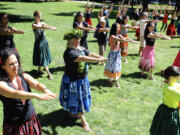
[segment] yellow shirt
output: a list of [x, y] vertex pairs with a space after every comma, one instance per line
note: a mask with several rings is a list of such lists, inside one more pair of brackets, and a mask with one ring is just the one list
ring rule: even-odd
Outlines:
[[172, 87], [167, 84], [164, 84], [163, 87], [163, 103], [169, 107], [172, 108], [177, 108], [179, 107], [180, 97], [180, 84], [177, 83]]

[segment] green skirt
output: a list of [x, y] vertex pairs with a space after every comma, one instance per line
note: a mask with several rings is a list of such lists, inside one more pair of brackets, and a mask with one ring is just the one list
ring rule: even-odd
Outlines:
[[49, 48], [48, 43], [45, 37], [41, 39], [36, 39], [34, 44], [33, 59], [33, 65], [38, 66], [48, 66], [52, 61], [52, 59]]
[[158, 108], [152, 122], [150, 130], [150, 135], [180, 135], [180, 130], [179, 113], [179, 108], [176, 109], [170, 108], [167, 106], [163, 104], [161, 104]]

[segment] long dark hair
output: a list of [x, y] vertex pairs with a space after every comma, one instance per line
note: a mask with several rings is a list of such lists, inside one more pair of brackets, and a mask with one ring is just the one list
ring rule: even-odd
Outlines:
[[175, 76], [173, 77], [178, 76], [180, 75], [180, 68], [176, 66], [170, 66], [168, 67], [163, 71], [161, 71], [161, 75], [167, 80], [168, 80], [170, 76]]
[[76, 19], [80, 16], [84, 15], [84, 13], [82, 12], [77, 12], [74, 18], [73, 25], [75, 21], [76, 23], [78, 20]]
[[116, 23], [119, 23], [121, 25], [123, 23], [123, 19], [122, 16], [120, 16], [116, 18]]
[[122, 20], [122, 24], [125, 25], [125, 22], [124, 21], [130, 16], [124, 15], [126, 16], [123, 16]]
[[2, 26], [2, 21], [4, 16], [6, 16], [8, 19], [8, 14], [4, 12], [5, 13], [1, 13], [0, 16], [0, 23]]
[[13, 48], [9, 48], [2, 50], [0, 53], [1, 62], [0, 63], [0, 81], [7, 81], [5, 82], [10, 81], [9, 77], [6, 72], [6, 71], [2, 68], [3, 64], [4, 66], [6, 61], [9, 57], [10, 56], [14, 54], [16, 57], [17, 58], [19, 67], [18, 66], [19, 70], [18, 68], [19, 75], [20, 74], [23, 72], [21, 68], [21, 64], [19, 55], [15, 49]]
[[110, 37], [112, 35], [116, 35], [117, 33], [117, 29], [119, 24], [117, 23], [113, 23], [111, 27], [110, 33]]
[[144, 39], [146, 39], [150, 32], [149, 29], [149, 27], [154, 25], [155, 24], [151, 22], [147, 24], [144, 32]]

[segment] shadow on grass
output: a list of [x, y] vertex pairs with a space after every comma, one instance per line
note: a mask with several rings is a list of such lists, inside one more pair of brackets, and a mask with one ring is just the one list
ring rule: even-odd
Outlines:
[[133, 73], [127, 74], [123, 74], [122, 73], [121, 78], [134, 78], [141, 79], [146, 78], [146, 75], [141, 75], [141, 72], [135, 72]]
[[4, 10], [13, 9], [15, 8], [9, 7], [4, 7], [8, 4], [0, 4], [0, 10]]
[[[16, 14], [18, 15], [14, 14], [10, 14], [8, 13], [9, 22], [15, 23], [28, 22], [33, 22], [34, 20], [34, 18], [30, 16], [24, 15], [20, 15]], [[0, 13], [4, 13], [5, 12], [1, 12], [0, 10]], [[0, 9], [1, 11], [1, 6]]]
[[162, 77], [162, 76], [161, 72], [157, 72], [153, 74], [161, 77]]
[[49, 70], [53, 75], [53, 73], [61, 71], [65, 71], [65, 66], [61, 66], [63, 67], [50, 68]]
[[29, 74], [33, 77], [37, 79], [37, 78], [42, 77], [43, 71], [42, 73], [38, 73], [38, 71], [36, 70], [32, 70], [30, 71], [25, 71], [25, 73]]
[[109, 79], [98, 79], [100, 80], [95, 80], [91, 82], [90, 81], [90, 86], [95, 86], [101, 89], [101, 87], [112, 87], [112, 85], [109, 81]]
[[180, 48], [180, 46], [171, 46], [171, 48]]
[[43, 134], [49, 134], [56, 135], [58, 134], [55, 129], [56, 129], [57, 126], [59, 126], [63, 128], [76, 126], [80, 126], [80, 124], [76, 123], [76, 120], [78, 119], [70, 117], [68, 112], [63, 110], [64, 109], [59, 109], [61, 110], [57, 110], [53, 112], [47, 113], [49, 114], [43, 114], [45, 115], [39, 114], [37, 115], [39, 119], [42, 126], [43, 127], [51, 127], [52, 132], [51, 134], [48, 130], [42, 129]]
[[131, 57], [135, 56], [139, 56], [137, 53], [135, 54], [128, 54], [127, 56]]

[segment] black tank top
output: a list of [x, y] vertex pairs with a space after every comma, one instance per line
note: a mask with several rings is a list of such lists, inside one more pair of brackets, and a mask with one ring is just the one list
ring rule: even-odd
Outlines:
[[[15, 45], [13, 39], [13, 35], [0, 35], [0, 51], [6, 48], [15, 48]], [[12, 29], [10, 27], [7, 28]]]
[[[26, 100], [25, 104], [23, 106], [21, 99], [18, 99], [8, 98], [0, 95], [0, 100], [1, 100], [3, 104], [4, 118], [4, 123], [6, 123], [12, 125], [18, 125], [23, 123], [30, 119], [34, 112], [34, 110], [31, 100]], [[24, 89], [24, 91], [28, 92], [32, 92], [31, 91], [27, 83], [24, 79], [22, 75], [18, 75], [20, 76], [22, 85]], [[7, 82], [8, 85], [14, 89], [16, 89], [9, 83], [11, 82]]]
[[154, 46], [155, 40], [155, 38], [150, 38], [146, 37], [146, 45], [150, 46]]

